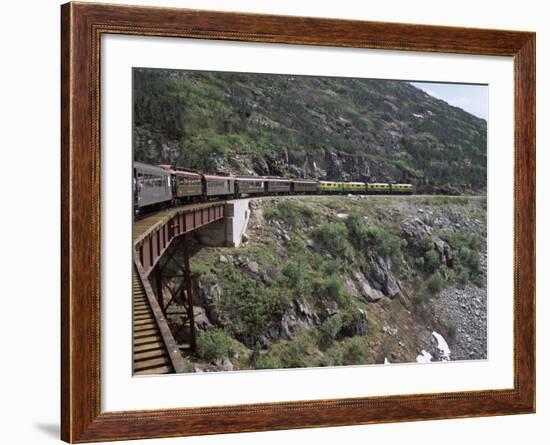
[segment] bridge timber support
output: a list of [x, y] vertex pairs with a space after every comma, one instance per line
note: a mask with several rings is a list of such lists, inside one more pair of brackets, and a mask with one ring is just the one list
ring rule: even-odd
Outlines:
[[134, 309], [134, 346], [133, 357], [135, 374], [185, 372], [186, 362], [182, 352], [196, 353], [196, 335], [194, 318], [193, 291], [190, 267], [190, 237], [194, 237], [206, 246], [225, 246], [238, 247], [241, 243], [250, 218], [249, 198], [230, 201], [198, 204], [178, 207], [159, 212], [134, 223], [134, 258], [135, 268], [133, 293]]
[[[182, 354], [182, 350], [196, 351], [196, 339], [193, 306], [193, 299], [190, 272], [189, 234], [199, 228], [223, 219], [225, 214], [225, 202], [199, 204], [169, 209], [135, 222], [133, 227], [134, 253], [133, 317], [133, 369], [135, 375], [185, 372], [186, 362]], [[186, 332], [176, 337], [187, 339], [186, 343], [178, 343], [168, 323], [168, 308], [174, 299], [184, 309], [182, 329]], [[175, 251], [183, 252], [183, 265], [174, 256]], [[168, 256], [162, 259], [169, 249]]]

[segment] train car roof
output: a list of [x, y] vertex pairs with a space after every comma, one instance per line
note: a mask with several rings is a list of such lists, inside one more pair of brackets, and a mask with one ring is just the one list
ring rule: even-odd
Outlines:
[[190, 176], [201, 177], [201, 174], [196, 172], [180, 170], [174, 170], [171, 172], [177, 175], [183, 175]]
[[299, 178], [293, 178], [292, 181], [296, 182], [313, 183], [317, 183], [317, 180], [313, 179]]
[[292, 180], [289, 178], [271, 178], [267, 177], [269, 178], [265, 178], [265, 180], [272, 182], [289, 182]]
[[168, 171], [163, 168], [156, 166], [136, 161], [134, 161], [133, 166], [135, 168], [139, 168], [143, 170], [153, 171], [158, 173], [169, 174], [169, 171]]
[[236, 179], [234, 180], [245, 181], [265, 181], [266, 179], [267, 178], [257, 176], [255, 177], [243, 177], [239, 176], [234, 178]]
[[209, 179], [222, 179], [231, 180], [235, 180], [235, 177], [233, 176], [227, 176], [213, 175], [203, 174], [204, 178]]

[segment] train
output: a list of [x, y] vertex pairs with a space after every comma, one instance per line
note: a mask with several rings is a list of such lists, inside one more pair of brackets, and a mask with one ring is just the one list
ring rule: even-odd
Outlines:
[[259, 196], [295, 195], [306, 194], [358, 194], [362, 195], [371, 194], [414, 194], [414, 186], [410, 184], [375, 183], [365, 182], [328, 181], [303, 178], [296, 178], [253, 176], [236, 176], [221, 174], [205, 174], [189, 169], [167, 165], [160, 165], [156, 166], [134, 161], [133, 169], [134, 212], [136, 216], [161, 208], [189, 203], [204, 202], [212, 200]]

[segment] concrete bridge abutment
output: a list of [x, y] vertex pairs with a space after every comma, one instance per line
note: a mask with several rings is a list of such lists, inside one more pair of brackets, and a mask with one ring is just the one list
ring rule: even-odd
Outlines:
[[224, 218], [202, 227], [195, 231], [194, 233], [201, 243], [210, 247], [237, 247], [241, 244], [249, 222], [251, 213], [250, 206], [250, 199], [239, 199], [225, 202], [224, 214]]

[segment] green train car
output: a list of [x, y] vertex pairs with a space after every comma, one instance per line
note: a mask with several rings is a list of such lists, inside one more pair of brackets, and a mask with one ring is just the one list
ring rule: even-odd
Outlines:
[[319, 181], [318, 189], [320, 194], [332, 194], [330, 193], [341, 194], [410, 194], [414, 193], [414, 186], [411, 184], [400, 184], [378, 183], [349, 182], [329, 181]]

